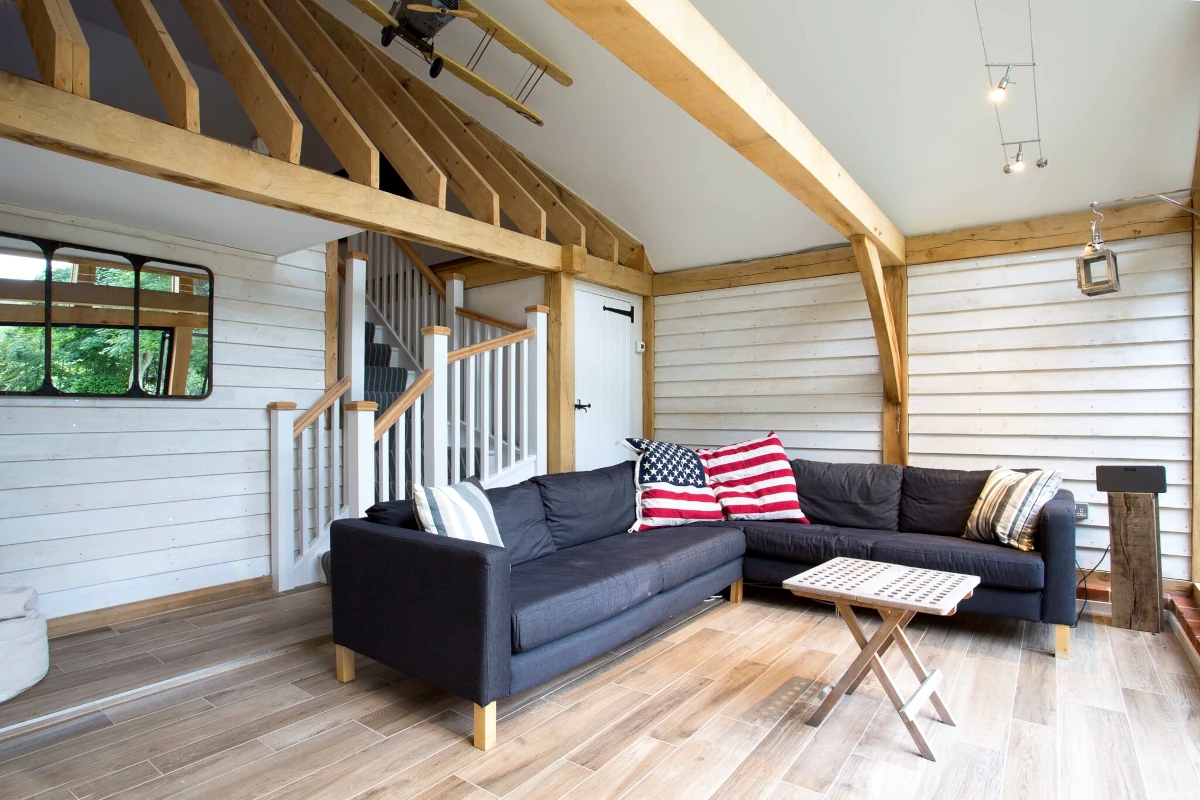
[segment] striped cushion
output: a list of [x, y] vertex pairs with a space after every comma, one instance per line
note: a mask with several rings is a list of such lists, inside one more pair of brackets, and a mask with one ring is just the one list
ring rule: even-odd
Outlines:
[[1063, 480], [1063, 474], [1060, 470], [1023, 473], [998, 467], [989, 476], [969, 518], [962, 538], [1010, 546], [1022, 551], [1034, 550], [1034, 535], [1041, 510], [1056, 494]]
[[447, 487], [415, 487], [413, 496], [415, 510], [422, 530], [441, 536], [495, 545], [504, 547], [490, 502], [478, 481], [470, 480]]
[[644, 439], [625, 439], [626, 444], [639, 454], [635, 471], [636, 505], [637, 518], [629, 532], [636, 532], [656, 528], [676, 526], [698, 521], [718, 521], [724, 518], [723, 512], [705, 478], [703, 465], [693, 450], [674, 444]]
[[697, 449], [697, 454], [704, 466], [708, 481], [729, 519], [754, 520], [787, 520], [808, 523], [799, 503], [795, 475], [780, 440], [773, 431], [765, 437], [713, 449]]

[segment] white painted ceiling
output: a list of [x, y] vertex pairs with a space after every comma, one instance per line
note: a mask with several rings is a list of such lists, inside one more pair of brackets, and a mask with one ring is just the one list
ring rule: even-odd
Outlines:
[[[1006, 176], [995, 111], [987, 90], [1003, 71], [986, 71], [974, 3], [969, 0], [755, 0], [692, 0], [696, 6], [804, 122], [906, 235], [1086, 210], [1088, 202], [1179, 188], [1190, 183], [1200, 118], [1200, 3], [1178, 0], [977, 0], [991, 60], [1030, 61], [1028, 11], [1032, 7], [1043, 151], [1051, 165], [1030, 170]], [[843, 241], [833, 230], [540, 0], [482, 0], [485, 8], [573, 75], [569, 89], [543, 79], [529, 103], [547, 122], [537, 128], [446, 74], [435, 82], [437, 88], [645, 243], [658, 272], [809, 248]], [[1029, 71], [1015, 70], [1016, 84], [1000, 110], [1006, 138], [1036, 138]], [[518, 85], [521, 63], [493, 44], [479, 70], [505, 88]], [[436, 40], [447, 53], [465, 59], [481, 35], [467, 22], [455, 21]], [[342, 0], [321, 1], [374, 40], [379, 30]], [[421, 75], [421, 61], [395, 44], [388, 51]]]
[[[976, 17], [972, 0], [756, 0], [692, 0], [907, 235], [1084, 210], [1088, 202], [1183, 187], [1189, 183], [1200, 121], [1200, 2], [1178, 0], [1032, 0], [1042, 135], [1049, 168], [1005, 176], [989, 82]], [[842, 243], [840, 235], [540, 0], [480, 0], [498, 18], [565, 68], [576, 81], [568, 89], [543, 79], [530, 102], [547, 123], [539, 129], [446, 73], [433, 83], [445, 94], [645, 243], [657, 270], [664, 271]], [[346, 229], [9, 143], [0, 147], [0, 202], [88, 216], [263, 252], [286, 252], [333, 236]], [[93, 54], [93, 97], [149, 116], [163, 119], [162, 108], [108, 3], [76, 2]], [[155, 1], [200, 84], [203, 133], [239, 143], [248, 139], [249, 124], [175, 0]], [[1026, 0], [978, 0], [991, 59], [1027, 61], [1029, 50]], [[0, 68], [36, 77], [36, 70], [13, 4], [0, 3]], [[1010, 100], [1000, 107], [1006, 137], [1033, 138], [1032, 81], [1018, 69]], [[506, 89], [519, 84], [523, 62], [493, 43], [479, 70]], [[482, 34], [472, 24], [457, 20], [438, 36], [439, 47], [465, 61]], [[343, 0], [319, 0], [376, 42], [379, 28]], [[303, 160], [312, 167], [332, 169], [328, 150], [306, 123]], [[394, 43], [388, 52], [422, 76], [422, 61]]]

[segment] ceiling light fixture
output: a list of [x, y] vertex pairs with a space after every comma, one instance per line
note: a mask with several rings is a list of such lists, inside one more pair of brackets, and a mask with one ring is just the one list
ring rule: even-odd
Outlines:
[[1000, 102], [1004, 100], [1006, 96], [1007, 87], [1011, 84], [1015, 84], [1011, 77], [1012, 70], [1015, 65], [1008, 64], [1004, 75], [994, 89], [990, 92], [990, 97], [993, 102]]
[[[1049, 162], [1042, 152], [1037, 84], [1037, 72], [1032, 19], [1032, 0], [1026, 0], [1029, 35], [1029, 62], [1019, 62], [1014, 60], [996, 61], [989, 59], [982, 18], [979, 7], [979, 0], [974, 0], [976, 14], [988, 83], [989, 96], [992, 101], [1004, 156], [1003, 173], [1024, 172], [1026, 167], [1023, 143], [1037, 144], [1036, 167], [1045, 168]], [[1028, 69], [1031, 83], [1033, 107], [1032, 119], [1028, 119], [1028, 104], [1016, 103], [1014, 107], [1004, 112], [1006, 120], [1014, 114], [1026, 118], [1025, 124], [1033, 123], [1034, 138], [1017, 141], [1005, 141], [1003, 122], [1001, 118], [1001, 103], [1006, 100], [1010, 86], [1018, 83], [1013, 77], [1015, 69]], [[1016, 158], [1011, 160], [1007, 146], [1017, 146]], [[1004, 70], [996, 84], [997, 70]]]
[[[1040, 140], [1020, 140], [1022, 141], [1002, 142], [1002, 145], [1005, 149], [1005, 156], [1006, 162], [1003, 168], [1004, 173], [1009, 174], [1016, 172], [1023, 172], [1026, 167], [1026, 163], [1024, 149], [1024, 144], [1029, 143], [1038, 143]], [[1015, 145], [1018, 148], [1013, 159], [1009, 162], [1006, 147]], [[1043, 157], [1037, 160], [1036, 165], [1040, 168], [1046, 166], [1048, 160]]]
[[1078, 288], [1087, 297], [1120, 292], [1119, 276], [1116, 256], [1103, 240], [1100, 228], [1104, 215], [1096, 209], [1099, 203], [1092, 202], [1092, 212], [1100, 218], [1091, 222], [1091, 239], [1081, 255], [1076, 258]]

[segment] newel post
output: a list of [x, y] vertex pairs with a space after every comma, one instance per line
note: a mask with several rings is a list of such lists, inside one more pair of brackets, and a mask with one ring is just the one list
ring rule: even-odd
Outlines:
[[532, 434], [533, 451], [536, 456], [536, 475], [544, 475], [547, 471], [547, 405], [548, 401], [547, 386], [547, 358], [548, 306], [540, 305], [533, 305], [525, 308], [526, 316], [526, 327], [536, 331], [532, 345], [529, 349], [530, 359], [528, 396], [532, 401], [527, 403], [528, 427]]
[[344, 269], [344, 290], [341, 297], [341, 336], [344, 363], [342, 374], [351, 378], [351, 384], [347, 396], [350, 401], [362, 400], [365, 395], [365, 348], [367, 255], [359, 252], [349, 252], [343, 257]]
[[458, 317], [456, 310], [463, 307], [464, 297], [464, 286], [465, 276], [457, 273], [450, 273], [445, 276], [446, 296], [445, 294], [446, 307], [445, 326], [451, 330], [450, 336], [449, 349], [457, 349], [465, 346], [465, 338], [463, 334], [463, 324]]
[[[451, 329], [443, 326], [430, 326], [422, 329], [423, 345], [423, 364], [426, 370], [433, 370], [433, 380], [426, 392], [423, 413], [423, 480], [427, 486], [445, 486], [448, 482], [448, 433], [450, 424], [447, 356]], [[447, 298], [451, 297], [448, 282]]]
[[296, 402], [273, 402], [268, 405], [270, 429], [269, 458], [269, 481], [271, 569], [273, 590], [286, 591], [292, 589], [292, 564], [286, 558], [294, 554], [295, 516], [294, 506], [295, 454], [293, 430]]
[[366, 516], [366, 511], [375, 501], [374, 440], [374, 422], [378, 404], [374, 402], [358, 400], [345, 403], [346, 435], [345, 444], [346, 486], [345, 493], [350, 518], [360, 518]]

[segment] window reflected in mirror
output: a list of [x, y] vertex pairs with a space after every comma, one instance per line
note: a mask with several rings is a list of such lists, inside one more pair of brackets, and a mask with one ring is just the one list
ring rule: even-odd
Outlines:
[[[47, 395], [205, 398], [211, 391], [211, 341], [212, 273], [203, 268], [56, 243], [30, 241], [0, 234], [0, 393], [34, 393]], [[45, 311], [49, 288], [49, 319]]]
[[34, 242], [0, 236], [0, 392], [32, 393], [42, 388], [46, 374], [45, 298], [47, 263], [41, 248]]

